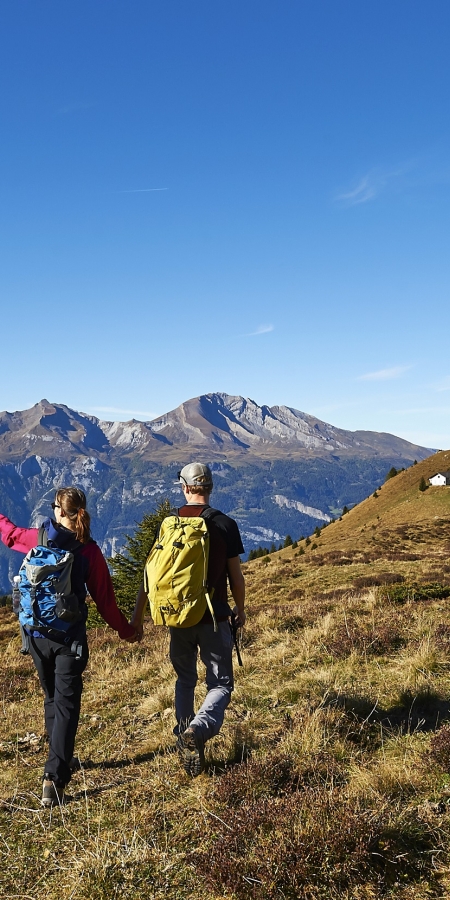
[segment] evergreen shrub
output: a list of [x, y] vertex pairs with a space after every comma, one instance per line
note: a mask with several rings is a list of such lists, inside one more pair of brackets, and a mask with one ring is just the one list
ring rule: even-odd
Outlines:
[[[162, 520], [169, 514], [172, 508], [170, 500], [163, 500], [153, 513], [146, 514], [137, 526], [133, 535], [127, 535], [124, 551], [115, 555], [107, 560], [111, 571], [114, 589], [118, 606], [129, 620], [134, 609], [137, 593], [142, 582], [145, 562], [152, 547]], [[104, 621], [98, 612], [94, 602], [89, 605], [88, 626], [105, 625]]]
[[378, 589], [378, 597], [395, 602], [402, 603], [410, 600], [417, 601], [431, 599], [442, 599], [450, 597], [450, 585], [444, 585], [438, 582], [432, 582], [420, 584], [420, 585], [415, 582], [390, 585], [383, 585]]

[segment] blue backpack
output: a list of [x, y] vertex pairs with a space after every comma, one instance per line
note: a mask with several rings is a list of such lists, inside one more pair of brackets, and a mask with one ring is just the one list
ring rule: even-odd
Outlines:
[[72, 569], [75, 553], [48, 545], [46, 529], [40, 528], [37, 545], [28, 552], [19, 570], [20, 581], [19, 585], [20, 599], [19, 621], [21, 625], [28, 629], [34, 629], [48, 633], [53, 631], [65, 633], [81, 618], [80, 604], [77, 595], [72, 592]]

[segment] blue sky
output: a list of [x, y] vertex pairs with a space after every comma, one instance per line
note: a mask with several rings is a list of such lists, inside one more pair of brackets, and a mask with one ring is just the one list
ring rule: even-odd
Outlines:
[[0, 269], [2, 378], [0, 409], [25, 409], [44, 397], [108, 419], [152, 418], [199, 394], [217, 390], [250, 397], [259, 403], [290, 405], [344, 428], [389, 431], [430, 447], [450, 447], [449, 268], [450, 172], [449, 55], [450, 7], [447, 1], [383, 0], [368, 4], [357, 0], [235, 0], [39, 0], [4, 2], [0, 11], [0, 105], [3, 137], [0, 147]]

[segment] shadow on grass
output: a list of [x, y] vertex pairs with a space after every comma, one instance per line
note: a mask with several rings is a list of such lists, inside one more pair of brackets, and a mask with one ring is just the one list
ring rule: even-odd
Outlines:
[[176, 752], [175, 744], [164, 748], [162, 747], [150, 752], [137, 755], [133, 757], [127, 757], [119, 759], [115, 759], [99, 761], [95, 761], [90, 759], [84, 760], [78, 769], [90, 770], [99, 769], [105, 770], [114, 769], [123, 769], [134, 765], [138, 765], [154, 761], [156, 758], [172, 754]]
[[379, 725], [400, 733], [427, 732], [435, 731], [443, 723], [450, 720], [450, 701], [431, 691], [425, 691], [415, 694], [409, 691], [401, 693], [399, 705], [384, 710], [367, 698], [359, 695], [330, 694], [323, 705], [342, 708], [356, 720], [369, 726]]

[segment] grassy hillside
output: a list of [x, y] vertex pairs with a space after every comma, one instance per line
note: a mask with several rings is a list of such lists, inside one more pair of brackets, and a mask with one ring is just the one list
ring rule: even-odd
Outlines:
[[[93, 631], [77, 747], [83, 766], [70, 783], [71, 802], [51, 812], [40, 809], [40, 772], [45, 757], [41, 695], [31, 662], [19, 655], [15, 621], [9, 611], [0, 608], [0, 642], [3, 685], [1, 714], [0, 891], [5, 900], [46, 897], [50, 900], [107, 900], [117, 897], [147, 900], [285, 898], [292, 900], [395, 898], [402, 900], [449, 897], [448, 844], [450, 832], [450, 613], [447, 559], [450, 546], [450, 488], [417, 490], [421, 477], [450, 466], [450, 453], [434, 456], [388, 481], [380, 491], [324, 530], [313, 541], [246, 564], [249, 616], [243, 647], [244, 669], [236, 669], [236, 689], [222, 734], [207, 746], [207, 773], [189, 782], [173, 752], [172, 674], [165, 631], [149, 625], [143, 645], [120, 645], [106, 628]], [[382, 582], [364, 587], [361, 579]]]
[[288, 548], [263, 560], [258, 560], [248, 564], [247, 573], [252, 582], [254, 596], [263, 599], [266, 594], [267, 579], [275, 586], [278, 579], [280, 590], [286, 591], [295, 579], [295, 588], [307, 595], [314, 591], [327, 591], [360, 587], [364, 578], [365, 586], [381, 584], [384, 576], [396, 575], [407, 582], [422, 581], [450, 581], [450, 487], [429, 487], [423, 492], [418, 489], [422, 478], [426, 480], [437, 471], [450, 469], [450, 451], [442, 451], [391, 478], [365, 500], [356, 506], [340, 519], [324, 527], [319, 534], [306, 541], [300, 541], [297, 549]]

